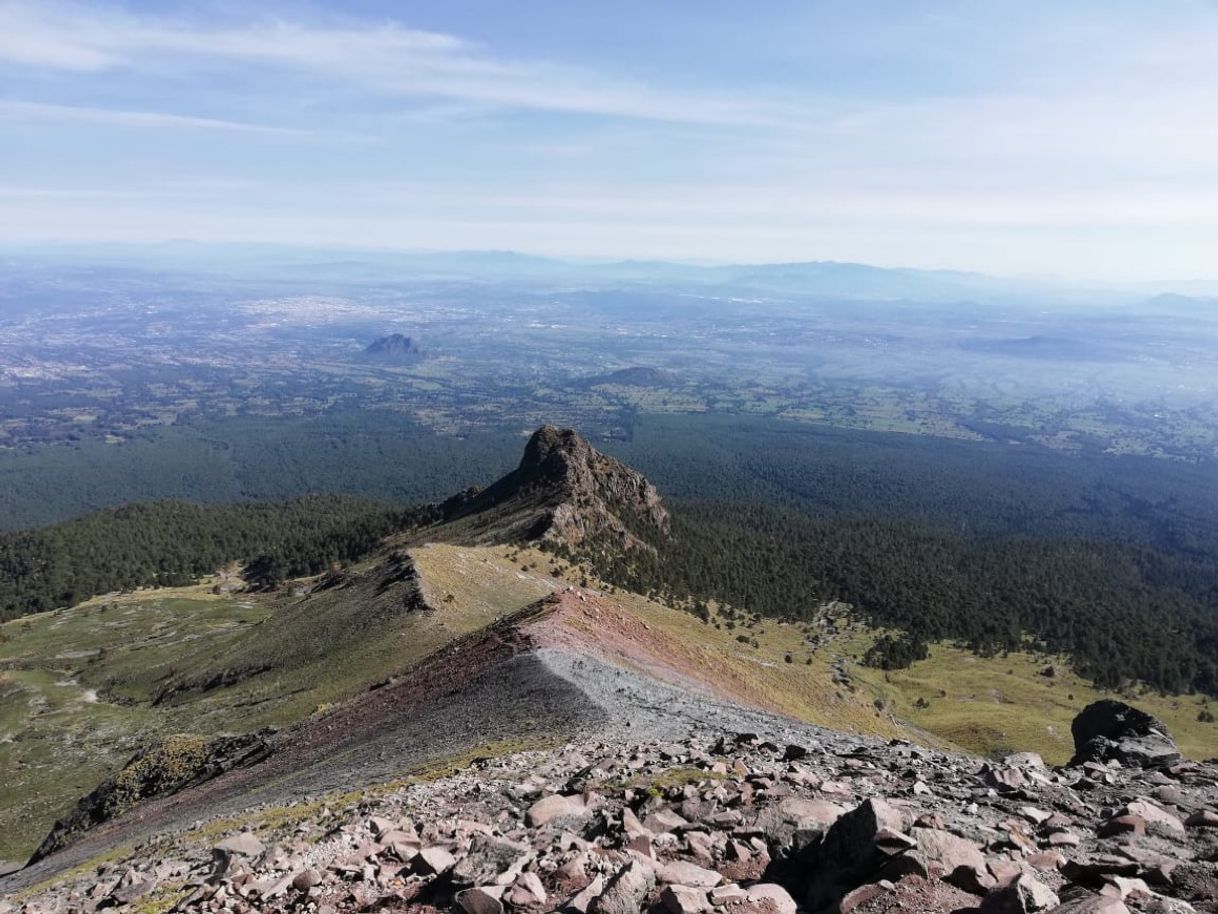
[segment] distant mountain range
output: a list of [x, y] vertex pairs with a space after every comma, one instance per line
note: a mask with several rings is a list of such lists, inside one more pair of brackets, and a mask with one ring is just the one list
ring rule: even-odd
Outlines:
[[720, 295], [777, 294], [857, 299], [939, 302], [1030, 302], [1062, 304], [1138, 304], [1163, 294], [1202, 300], [1218, 296], [1218, 281], [1199, 280], [1117, 284], [1100, 281], [1083, 283], [1021, 277], [999, 277], [969, 271], [880, 267], [862, 263], [814, 260], [780, 263], [711, 265], [657, 260], [600, 261], [585, 259], [560, 259], [508, 251], [368, 251], [267, 244], [206, 244], [182, 241], [148, 245], [111, 244], [11, 247], [0, 250], [0, 262], [72, 266], [175, 270], [269, 279], [292, 278], [341, 282], [396, 280], [507, 283], [540, 283], [593, 289], [637, 285], [713, 290]]

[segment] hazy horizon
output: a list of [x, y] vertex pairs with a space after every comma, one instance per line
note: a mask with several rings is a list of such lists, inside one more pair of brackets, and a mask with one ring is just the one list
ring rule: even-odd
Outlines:
[[0, 105], [2, 242], [249, 242], [445, 250], [514, 250], [555, 257], [758, 263], [824, 261], [1108, 281], [1192, 280], [1209, 276], [1218, 211], [1211, 171], [1218, 140], [1201, 117], [1218, 95], [1211, 59], [1218, 42], [1218, 9], [1196, 0], [1160, 4], [1100, 3], [899, 4], [770, 3], [761, 15], [725, 4], [623, 4], [608, 10], [543, 1], [522, 10], [486, 0], [440, 6], [367, 0], [343, 4], [281, 2], [252, 13], [224, 4], [0, 0]]
[[578, 268], [605, 268], [636, 265], [671, 266], [709, 271], [728, 268], [803, 266], [834, 266], [912, 274], [949, 274], [1008, 283], [1025, 283], [1060, 289], [1101, 290], [1141, 290], [1146, 293], [1218, 295], [1218, 274], [1121, 280], [1097, 276], [1066, 276], [1044, 272], [1004, 273], [962, 267], [938, 267], [912, 263], [886, 263], [806, 258], [795, 260], [757, 260], [687, 257], [616, 257], [591, 253], [563, 255], [524, 249], [396, 247], [340, 243], [308, 244], [240, 239], [225, 241], [202, 241], [190, 238], [169, 238], [153, 242], [99, 241], [42, 241], [22, 243], [0, 240], [0, 256], [25, 256], [76, 259], [82, 267], [94, 262], [87, 259], [105, 254], [115, 258], [125, 251], [137, 259], [140, 252], [150, 253], [147, 267], [180, 266], [156, 261], [155, 253], [179, 250], [251, 252], [270, 250], [296, 255], [309, 262], [303, 255], [440, 258], [451, 257], [478, 258], [512, 257]]

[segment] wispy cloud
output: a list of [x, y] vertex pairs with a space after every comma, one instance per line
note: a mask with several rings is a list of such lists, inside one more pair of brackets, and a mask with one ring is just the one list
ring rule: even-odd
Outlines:
[[544, 61], [503, 59], [455, 35], [411, 29], [396, 23], [374, 25], [312, 24], [273, 19], [226, 27], [182, 19], [139, 17], [112, 7], [9, 1], [0, 3], [0, 59], [27, 66], [86, 72], [155, 68], [170, 58], [177, 66], [220, 59], [278, 68], [312, 79], [337, 79], [383, 95], [455, 100], [502, 107], [600, 115], [686, 123], [728, 125], [772, 125], [789, 122], [797, 113], [789, 105], [767, 98], [678, 91]]
[[307, 136], [311, 132], [306, 130], [168, 113], [100, 108], [10, 100], [0, 100], [0, 119], [23, 121], [63, 121], [136, 127], [198, 129], [294, 136]]
[[[674, 0], [618, 25], [603, 41], [591, 12], [556, 16], [544, 41], [502, 20], [516, 10], [427, 9], [435, 29], [351, 18], [338, 0], [249, 4], [107, 0], [0, 0], [0, 124], [63, 123], [63, 129], [23, 132], [18, 143], [0, 143], [12, 233], [76, 231], [131, 239], [181, 236], [379, 241], [396, 245], [513, 246], [560, 253], [771, 259], [806, 256], [1018, 270], [1131, 269], [1212, 273], [1212, 239], [1218, 235], [1218, 134], [1207, 114], [1218, 109], [1218, 9], [1211, 0], [1165, 0], [1154, 6], [1102, 0], [995, 0], [990, 4], [951, 3], [952, 17], [930, 16], [917, 4], [788, 4], [763, 22], [740, 7]], [[107, 131], [107, 155], [94, 154], [95, 124], [129, 128], [130, 138]], [[107, 189], [102, 203], [58, 183]], [[310, 142], [251, 142], [261, 135], [305, 136]], [[669, 44], [656, 39], [655, 21], [677, 27]], [[200, 193], [201, 173], [222, 182]], [[334, 154], [334, 138], [358, 139]]]

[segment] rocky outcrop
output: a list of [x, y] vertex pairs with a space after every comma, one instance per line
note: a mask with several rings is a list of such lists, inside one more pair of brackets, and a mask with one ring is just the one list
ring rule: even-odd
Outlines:
[[595, 544], [606, 549], [649, 548], [649, 543], [669, 535], [669, 517], [654, 486], [639, 472], [598, 451], [574, 431], [545, 425], [531, 436], [518, 468], [484, 490], [468, 490], [441, 505], [444, 526], [441, 533], [445, 539], [474, 544], [542, 541], [575, 549]]
[[1075, 748], [1071, 765], [1081, 765], [1087, 762], [1100, 762], [1117, 761], [1123, 764], [1144, 767], [1156, 767], [1177, 763], [1181, 758], [1181, 754], [1165, 725], [1151, 715], [1120, 701], [1104, 699], [1087, 706], [1074, 720], [1071, 727]]
[[202, 783], [228, 771], [260, 761], [270, 753], [269, 732], [210, 740], [187, 735], [170, 736], [135, 755], [117, 772], [80, 800], [70, 813], [58, 821], [31, 858], [32, 864], [66, 846], [83, 833], [128, 811], [143, 800], [169, 795]]
[[373, 571], [376, 578], [376, 594], [380, 596], [390, 592], [394, 593], [397, 599], [397, 608], [407, 613], [433, 610], [427, 603], [422, 591], [421, 580], [413, 559], [407, 550], [395, 550]]

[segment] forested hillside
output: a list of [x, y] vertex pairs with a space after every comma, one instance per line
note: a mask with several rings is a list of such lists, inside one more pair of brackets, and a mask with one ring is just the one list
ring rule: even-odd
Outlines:
[[355, 560], [375, 547], [384, 536], [423, 517], [418, 510], [392, 508], [376, 502], [342, 496], [312, 496], [286, 502], [225, 505], [201, 505], [178, 502], [156, 502], [106, 510], [47, 528], [0, 535], [0, 620], [68, 605], [97, 594], [153, 586], [184, 585], [235, 560], [247, 565], [255, 583], [271, 587], [287, 578], [319, 573], [334, 564]]
[[902, 637], [882, 639], [867, 660], [877, 666], [902, 667], [924, 655], [926, 642], [950, 638], [985, 654], [1035, 645], [1071, 655], [1079, 672], [1106, 688], [1128, 679], [1142, 680], [1170, 692], [1204, 691], [1218, 696], [1218, 596], [1212, 567], [1205, 559], [1091, 538], [969, 535], [899, 518], [818, 519], [758, 502], [698, 501], [673, 504], [673, 539], [659, 543], [655, 554], [640, 550], [626, 555], [590, 548], [586, 553], [604, 579], [639, 592], [719, 600], [749, 612], [786, 619], [810, 619], [819, 603], [830, 598], [849, 602], [874, 625], [903, 631]]

